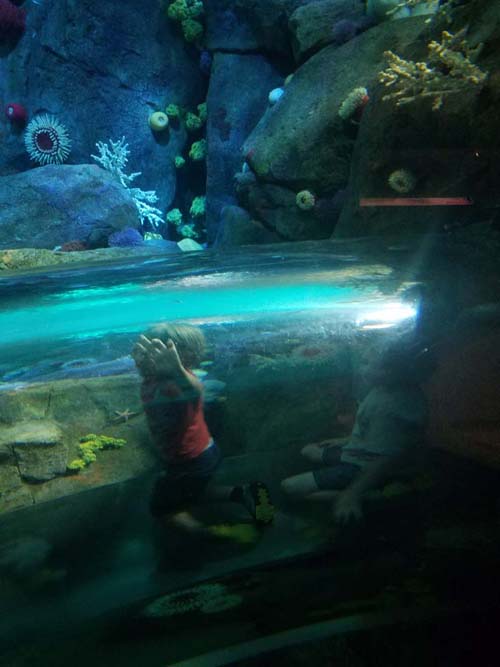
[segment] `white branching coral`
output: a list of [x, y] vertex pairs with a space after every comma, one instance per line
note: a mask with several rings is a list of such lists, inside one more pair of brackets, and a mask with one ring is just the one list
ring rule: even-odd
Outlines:
[[129, 175], [124, 174], [124, 170], [128, 162], [128, 157], [131, 153], [128, 149], [128, 145], [125, 141], [125, 137], [123, 137], [117, 141], [109, 140], [109, 146], [103, 142], [97, 142], [96, 146], [99, 152], [99, 156], [91, 155], [91, 157], [114, 176], [120, 182], [123, 187], [128, 188], [130, 183], [142, 173], [136, 172]]
[[392, 100], [399, 106], [413, 102], [415, 99], [429, 97], [433, 99], [432, 110], [440, 110], [445, 95], [456, 94], [468, 90], [481, 88], [487, 77], [487, 73], [482, 71], [474, 62], [482, 48], [481, 44], [472, 50], [464, 39], [466, 28], [454, 35], [446, 31], [442, 32], [442, 39], [440, 43], [433, 41], [428, 44], [429, 55], [428, 62], [417, 62], [405, 60], [391, 51], [386, 51], [384, 55], [388, 62], [388, 68], [379, 73], [379, 81], [392, 90], [383, 96], [382, 100]]
[[130, 184], [143, 172], [136, 172], [129, 174], [125, 174], [124, 170], [128, 162], [128, 157], [130, 153], [124, 136], [118, 141], [109, 140], [109, 146], [103, 142], [97, 142], [96, 146], [100, 155], [90, 155], [93, 159], [116, 178], [124, 188], [128, 189], [132, 197], [137, 208], [142, 226], [147, 219], [153, 228], [157, 228], [165, 222], [161, 211], [152, 205], [158, 202], [158, 197], [155, 191], [144, 191], [139, 188], [130, 188]]
[[43, 114], [33, 118], [26, 128], [24, 136], [25, 147], [31, 159], [42, 165], [63, 163], [69, 155], [71, 148], [71, 142], [66, 128], [53, 116], [47, 114]]
[[386, 16], [390, 17], [404, 9], [408, 9], [411, 13], [411, 15], [427, 14], [434, 13], [437, 9], [439, 4], [437, 0], [402, 0], [386, 12]]

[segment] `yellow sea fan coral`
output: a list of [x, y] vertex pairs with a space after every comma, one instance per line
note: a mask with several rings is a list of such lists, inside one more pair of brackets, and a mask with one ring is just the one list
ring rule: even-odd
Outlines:
[[473, 49], [469, 47], [464, 37], [466, 30], [462, 29], [456, 35], [443, 31], [441, 42], [431, 41], [428, 45], [429, 56], [427, 62], [407, 61], [391, 51], [384, 52], [389, 67], [379, 73], [379, 81], [392, 90], [381, 99], [395, 101], [396, 106], [407, 104], [418, 98], [433, 97], [432, 109], [437, 110], [441, 108], [444, 96], [482, 87], [488, 75], [473, 63], [481, 51], [482, 43]]

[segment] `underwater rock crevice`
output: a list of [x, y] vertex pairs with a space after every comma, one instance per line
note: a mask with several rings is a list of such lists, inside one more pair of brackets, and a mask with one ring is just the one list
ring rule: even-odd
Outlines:
[[122, 80], [115, 72], [98, 68], [94, 63], [90, 64], [83, 60], [72, 57], [65, 56], [48, 45], [44, 45], [42, 48], [62, 64], [77, 68], [88, 77], [95, 79], [103, 79], [106, 81], [106, 85], [109, 86], [109, 81], [116, 81], [120, 88], [136, 93], [139, 95], [143, 92], [142, 89], [135, 88]]
[[[36, 501], [35, 497], [27, 482], [23, 478], [21, 467], [21, 463], [13, 445], [10, 445], [9, 448], [12, 454], [12, 460], [14, 467], [17, 471], [18, 479], [18, 484], [14, 486], [22, 486], [24, 494], [25, 492], [31, 500], [30, 504], [35, 505]], [[25, 501], [23, 504], [27, 504]]]
[[213, 54], [235, 55], [240, 56], [258, 56], [269, 55], [264, 52], [260, 49], [246, 50], [248, 49], [227, 48], [219, 47], [213, 50]]
[[44, 413], [44, 417], [47, 418], [49, 417], [53, 391], [51, 390], [50, 389], [47, 395], [47, 404]]

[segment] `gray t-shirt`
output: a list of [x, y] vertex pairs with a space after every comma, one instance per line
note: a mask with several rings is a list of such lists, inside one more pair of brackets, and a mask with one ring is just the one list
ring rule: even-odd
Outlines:
[[355, 424], [348, 444], [342, 448], [341, 461], [362, 466], [386, 456], [396, 456], [410, 450], [423, 441], [427, 417], [426, 403], [423, 393], [418, 387], [407, 386], [389, 387], [377, 386], [372, 389], [361, 403], [356, 414]]

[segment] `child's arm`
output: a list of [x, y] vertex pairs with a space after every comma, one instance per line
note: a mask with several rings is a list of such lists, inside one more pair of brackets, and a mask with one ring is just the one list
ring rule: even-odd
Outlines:
[[173, 341], [169, 339], [166, 344], [158, 339], [149, 339], [141, 335], [134, 349], [133, 355], [137, 365], [143, 374], [154, 378], [160, 382], [167, 382], [174, 383], [179, 389], [183, 398], [191, 399], [201, 396], [203, 392], [203, 386], [199, 379], [187, 370], [183, 365]]
[[362, 502], [365, 494], [369, 491], [381, 485], [399, 469], [405, 456], [401, 455], [384, 456], [364, 466], [353, 482], [344, 490], [339, 495], [335, 503], [334, 513], [336, 520], [342, 523], [346, 523], [352, 519], [357, 520], [361, 519], [363, 514], [362, 509]]

